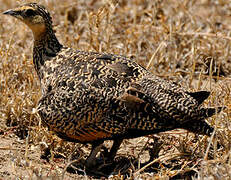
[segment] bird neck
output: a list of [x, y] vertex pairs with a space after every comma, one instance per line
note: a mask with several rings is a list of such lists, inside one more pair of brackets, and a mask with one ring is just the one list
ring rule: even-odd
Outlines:
[[40, 79], [42, 78], [41, 75], [42, 77], [40, 70], [41, 72], [41, 67], [44, 66], [45, 62], [49, 60], [52, 60], [52, 57], [55, 57], [56, 55], [61, 49], [63, 47], [59, 42], [54, 33], [52, 29], [48, 30], [50, 31], [47, 30], [39, 34], [35, 34], [34, 32], [34, 41], [33, 58], [33, 62], [36, 70]]

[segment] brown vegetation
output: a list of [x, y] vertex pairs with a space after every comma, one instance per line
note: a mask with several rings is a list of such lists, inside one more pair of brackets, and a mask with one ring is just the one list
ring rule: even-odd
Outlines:
[[[167, 0], [163, 1], [159, 0], [154, 1], [142, 0], [107, 0], [103, 1], [87, 0], [47, 1], [43, 0], [39, 2], [48, 8], [52, 15], [57, 36], [62, 43], [73, 48], [81, 50], [104, 52], [125, 55], [132, 58], [157, 75], [180, 84], [189, 91], [206, 90], [211, 91], [211, 95], [204, 106], [228, 106], [224, 112], [209, 119], [209, 123], [216, 128], [216, 132], [211, 138], [195, 135], [182, 130], [177, 130], [156, 135], [124, 141], [118, 154], [118, 158], [127, 157], [132, 157], [143, 163], [150, 154], [154, 161], [144, 167], [131, 166], [129, 172], [126, 177], [147, 179], [152, 177], [167, 179], [174, 178], [203, 179], [209, 177], [215, 179], [231, 179], [230, 147], [231, 143], [230, 123], [231, 105], [231, 23], [231, 5], [229, 1], [221, 0]], [[69, 179], [74, 178], [85, 178], [85, 176], [66, 172], [66, 168], [72, 160], [85, 155], [89, 153], [89, 146], [62, 141], [40, 124], [40, 119], [33, 109], [41, 96], [39, 81], [33, 67], [32, 58], [33, 37], [31, 32], [25, 25], [10, 17], [1, 15], [0, 20], [0, 140], [0, 178], [16, 178], [23, 179], [32, 177]], [[3, 11], [29, 1], [0, 0], [0, 10]], [[111, 179], [122, 179], [126, 176], [119, 174], [111, 177]], [[109, 142], [106, 146], [111, 146]]]

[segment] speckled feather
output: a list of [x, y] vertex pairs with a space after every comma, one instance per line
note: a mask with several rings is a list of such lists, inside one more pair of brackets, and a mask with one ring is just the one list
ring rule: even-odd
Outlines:
[[[90, 52], [78, 51], [61, 45], [57, 39], [53, 31], [51, 18], [47, 10], [42, 6], [35, 3], [29, 3], [13, 10], [6, 11], [4, 14], [9, 14], [25, 22], [33, 31], [35, 40], [34, 42], [33, 59], [34, 65], [41, 82], [42, 97], [38, 104], [38, 111], [44, 124], [45, 124], [60, 137], [70, 141], [85, 143], [103, 142], [103, 140], [110, 139], [114, 140], [139, 137], [139, 136], [157, 133], [178, 128], [183, 128], [196, 133], [210, 135], [213, 130], [204, 120], [216, 113], [215, 109], [211, 108], [204, 108], [200, 105], [209, 96], [209, 92], [203, 91], [192, 93], [169, 81], [164, 80], [152, 74], [147, 70], [132, 60], [125, 57], [111, 54], [103, 54]], [[114, 148], [115, 154], [118, 149]], [[121, 142], [118, 142], [118, 148]], [[218, 108], [218, 112], [222, 109]]]
[[[201, 109], [198, 102], [184, 90], [178, 86], [174, 84], [154, 76], [145, 69], [136, 63], [124, 57], [108, 54], [89, 53], [75, 50], [63, 47], [52, 60], [46, 61], [41, 69], [39, 74], [42, 84], [43, 96], [39, 103], [38, 109], [42, 119], [48, 126], [60, 136], [69, 140], [84, 143], [103, 139], [126, 138], [137, 137], [144, 134], [151, 134], [176, 128], [184, 128], [185, 123], [204, 120], [203, 116], [201, 116]], [[200, 133], [205, 134], [211, 133], [212, 128]]]

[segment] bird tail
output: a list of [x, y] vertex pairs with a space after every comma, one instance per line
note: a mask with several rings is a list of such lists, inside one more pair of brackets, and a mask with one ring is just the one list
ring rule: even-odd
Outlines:
[[211, 92], [205, 91], [199, 91], [195, 92], [187, 92], [187, 94], [188, 94], [195, 99], [198, 103], [198, 105], [202, 104], [204, 101], [205, 100], [209, 97], [210, 93]]
[[215, 108], [201, 108], [200, 113], [200, 120], [194, 121], [190, 121], [185, 124], [183, 128], [194, 133], [211, 136], [211, 135], [214, 130], [214, 128], [209, 125], [205, 120], [207, 118], [213, 116], [213, 115], [221, 112], [226, 107], [219, 107]]
[[204, 135], [211, 136], [211, 135], [214, 130], [215, 129], [206, 122], [207, 121], [202, 120], [200, 121], [189, 122], [185, 124], [184, 123], [184, 128], [182, 129], [185, 129], [191, 132], [198, 134]]
[[200, 109], [201, 113], [200, 115], [205, 118], [211, 117], [212, 116], [217, 113], [218, 114], [219, 113], [224, 109], [226, 108], [224, 107], [219, 107], [215, 108], [202, 108]]

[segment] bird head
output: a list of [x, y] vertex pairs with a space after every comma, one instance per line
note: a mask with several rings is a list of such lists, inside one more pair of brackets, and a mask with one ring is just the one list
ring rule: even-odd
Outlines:
[[20, 20], [26, 24], [33, 32], [35, 36], [36, 37], [46, 32], [47, 29], [52, 29], [52, 21], [51, 17], [49, 13], [45, 8], [45, 7], [36, 3], [28, 3], [13, 9], [8, 10], [4, 12], [3, 13], [3, 14], [12, 16]]

